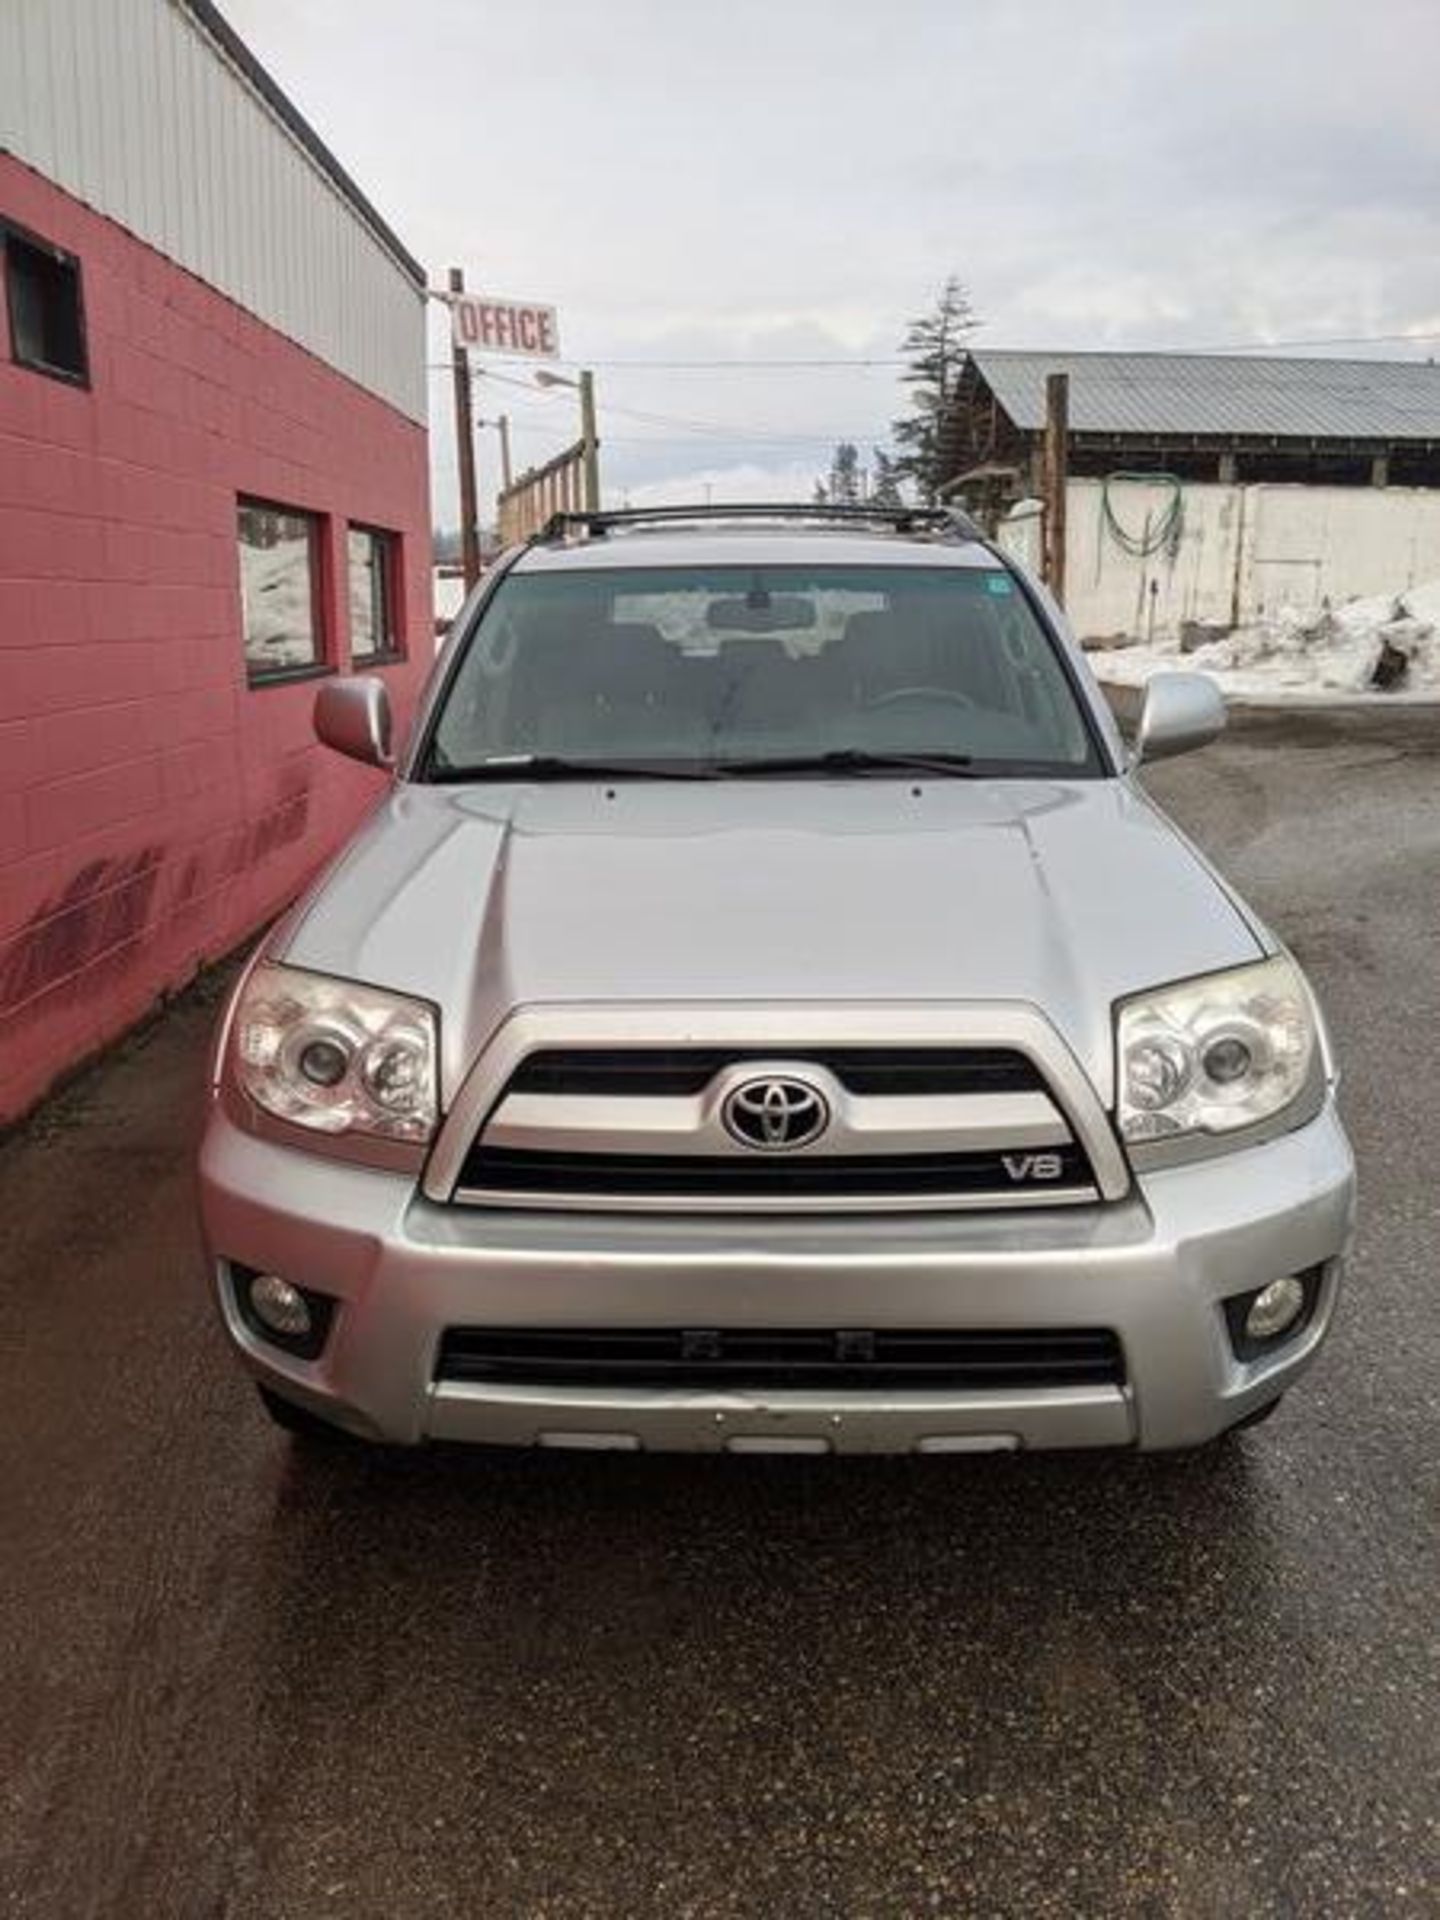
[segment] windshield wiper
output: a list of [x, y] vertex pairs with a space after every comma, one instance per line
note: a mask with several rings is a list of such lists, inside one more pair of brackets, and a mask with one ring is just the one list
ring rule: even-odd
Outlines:
[[432, 756], [424, 777], [431, 783], [466, 783], [485, 780], [514, 781], [583, 778], [599, 779], [630, 778], [691, 780], [716, 778], [714, 763], [677, 760], [591, 760], [558, 755], [521, 753], [493, 756], [468, 764], [452, 764], [438, 756]]
[[717, 763], [721, 772], [734, 776], [819, 772], [843, 774], [892, 771], [914, 773], [928, 773], [957, 778], [975, 777], [973, 756], [940, 750], [932, 753], [896, 752], [847, 747], [809, 755], [727, 760]]

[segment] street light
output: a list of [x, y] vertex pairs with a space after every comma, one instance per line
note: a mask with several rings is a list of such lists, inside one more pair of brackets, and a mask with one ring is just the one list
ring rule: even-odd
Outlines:
[[474, 424], [477, 429], [492, 427], [498, 431], [500, 446], [502, 483], [502, 491], [508, 491], [512, 483], [512, 468], [509, 430], [510, 426], [509, 416], [503, 412], [492, 418], [476, 418]]
[[582, 370], [576, 379], [544, 369], [536, 369], [533, 374], [534, 383], [543, 388], [570, 388], [579, 392], [581, 417], [581, 441], [585, 483], [586, 508], [590, 511], [598, 511], [600, 504], [598, 461], [598, 445], [593, 376], [589, 370]]

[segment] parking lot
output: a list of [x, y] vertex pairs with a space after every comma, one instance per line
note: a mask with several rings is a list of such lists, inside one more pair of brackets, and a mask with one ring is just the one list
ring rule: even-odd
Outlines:
[[1437, 1480], [1440, 1075], [1440, 722], [1407, 709], [1242, 722], [1217, 748], [1154, 773], [1154, 790], [1297, 949], [1325, 998], [1345, 1064], [1344, 1103], [1361, 1162], [1363, 1220], [1340, 1324], [1318, 1371], [1269, 1426], [1192, 1457], [1031, 1456], [872, 1461], [297, 1454], [263, 1419], [211, 1320], [192, 1222], [188, 1159], [215, 987], [185, 1000], [0, 1147], [0, 1403], [6, 1579], [0, 1585], [0, 1905], [8, 1916], [176, 1916], [1145, 1914], [1211, 1916], [1440, 1912]]

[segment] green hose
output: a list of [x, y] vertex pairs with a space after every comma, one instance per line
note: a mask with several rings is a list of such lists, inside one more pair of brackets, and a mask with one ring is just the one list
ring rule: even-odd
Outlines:
[[[1102, 485], [1102, 518], [1104, 526], [1119, 547], [1132, 557], [1145, 558], [1164, 551], [1173, 557], [1178, 550], [1183, 533], [1184, 517], [1183, 483], [1178, 476], [1162, 471], [1150, 472], [1118, 470], [1105, 476]], [[1147, 513], [1144, 531], [1138, 536], [1122, 526], [1115, 513], [1110, 496], [1111, 485], [1115, 482], [1160, 485], [1170, 488], [1169, 498], [1154, 520]]]

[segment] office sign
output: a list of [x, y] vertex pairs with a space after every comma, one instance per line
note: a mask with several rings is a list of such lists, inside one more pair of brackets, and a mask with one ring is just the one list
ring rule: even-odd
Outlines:
[[558, 318], [554, 307], [478, 294], [463, 293], [450, 296], [454, 343], [469, 351], [548, 359], [559, 357]]

